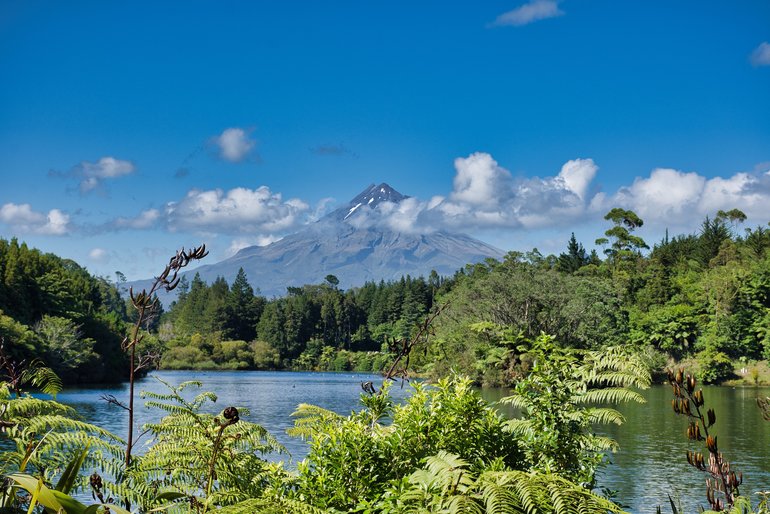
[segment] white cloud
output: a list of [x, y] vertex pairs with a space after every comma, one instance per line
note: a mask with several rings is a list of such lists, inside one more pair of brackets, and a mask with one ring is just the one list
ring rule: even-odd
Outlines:
[[109, 261], [109, 256], [108, 252], [104, 249], [96, 247], [90, 250], [89, 254], [89, 258], [94, 261], [100, 263], [105, 263]]
[[131, 174], [136, 170], [133, 162], [118, 159], [108, 156], [100, 159], [96, 162], [83, 161], [72, 169], [71, 175], [81, 178], [79, 186], [80, 192], [84, 194], [98, 188], [105, 179], [111, 179]]
[[644, 219], [672, 219], [685, 213], [691, 212], [696, 209], [702, 196], [706, 179], [696, 173], [686, 173], [672, 169], [658, 168], [651, 172], [649, 178], [636, 178], [631, 186], [619, 190], [614, 201], [620, 205], [627, 205]]
[[349, 220], [356, 225], [381, 224], [403, 232], [430, 232], [438, 230], [463, 230], [497, 228], [533, 228], [557, 225], [578, 220], [586, 213], [587, 192], [598, 168], [591, 159], [578, 159], [567, 162], [555, 177], [518, 179], [513, 177], [509, 171], [501, 166], [488, 153], [478, 152], [465, 157], [455, 159], [455, 174], [452, 191], [446, 196], [435, 196], [426, 202], [411, 197], [396, 204], [384, 202], [365, 216], [357, 216]]
[[[348, 221], [357, 226], [383, 225], [402, 232], [427, 233], [439, 230], [467, 231], [556, 229], [585, 222], [604, 224], [602, 218], [609, 209], [618, 206], [635, 211], [649, 226], [694, 231], [706, 216], [714, 216], [718, 210], [741, 209], [749, 216], [749, 223], [766, 223], [770, 217], [770, 171], [755, 171], [751, 173], [738, 173], [728, 177], [707, 178], [697, 173], [657, 167], [646, 177], [637, 177], [630, 185], [622, 187], [613, 193], [590, 193], [599, 168], [592, 159], [576, 159], [566, 162], [555, 176], [516, 178], [488, 154], [479, 152], [455, 160], [455, 173], [452, 192], [445, 196], [436, 196], [427, 201], [409, 198], [397, 204], [384, 202], [373, 210], [361, 210], [362, 216], [351, 217]], [[756, 169], [768, 170], [764, 164]]]
[[569, 161], [563, 165], [558, 176], [564, 183], [567, 189], [575, 193], [581, 200], [585, 200], [589, 185], [593, 180], [599, 168], [592, 159], [576, 159]]
[[135, 170], [134, 164], [129, 161], [121, 160], [110, 157], [103, 157], [96, 163], [92, 163], [85, 161], [81, 164], [84, 175], [100, 178], [114, 178], [133, 173]]
[[762, 42], [750, 55], [750, 61], [753, 66], [757, 67], [766, 66], [770, 66], [770, 43], [766, 42]]
[[561, 16], [565, 14], [559, 7], [557, 0], [531, 0], [527, 3], [522, 5], [517, 8], [499, 15], [492, 24], [494, 26], [523, 26], [539, 20]]
[[496, 204], [501, 200], [500, 193], [509, 189], [512, 178], [510, 172], [502, 167], [487, 153], [477, 152], [465, 158], [457, 158], [454, 163], [456, 172], [453, 182], [454, 188], [450, 198], [456, 202], [480, 206], [492, 204]]
[[41, 212], [33, 211], [29, 204], [22, 204], [6, 203], [0, 207], [0, 221], [20, 233], [44, 235], [65, 235], [71, 231], [70, 216], [58, 209], [52, 209], [46, 214]]
[[729, 177], [719, 177], [707, 178], [696, 173], [664, 168], [657, 168], [651, 172], [649, 177], [635, 179], [632, 185], [620, 189], [613, 195], [596, 195], [591, 203], [591, 210], [602, 214], [614, 206], [620, 206], [635, 211], [647, 224], [676, 228], [695, 229], [706, 216], [714, 216], [717, 211], [738, 208], [745, 212], [752, 222], [766, 223], [770, 214], [770, 173], [737, 173]]
[[233, 127], [225, 129], [220, 135], [213, 138], [212, 141], [218, 148], [219, 154], [222, 159], [232, 162], [239, 162], [245, 159], [255, 146], [257, 141], [249, 138], [249, 134], [242, 128]]
[[192, 230], [198, 232], [231, 233], [265, 233], [284, 232], [304, 222], [310, 208], [308, 204], [298, 199], [283, 200], [280, 193], [273, 193], [265, 185], [254, 190], [238, 187], [225, 192], [220, 189], [204, 191], [191, 189], [182, 201], [169, 203], [165, 209], [170, 231]]
[[226, 251], [227, 257], [234, 255], [242, 249], [253, 246], [266, 246], [274, 242], [281, 240], [282, 238], [278, 236], [270, 234], [265, 235], [261, 235], [254, 237], [242, 237], [233, 239], [229, 247]]
[[156, 209], [149, 209], [140, 213], [138, 216], [131, 218], [120, 217], [114, 220], [110, 225], [112, 228], [121, 229], [147, 229], [152, 227], [160, 220], [161, 212]]

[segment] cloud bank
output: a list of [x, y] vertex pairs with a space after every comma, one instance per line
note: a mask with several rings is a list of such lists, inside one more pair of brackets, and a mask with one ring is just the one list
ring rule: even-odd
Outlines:
[[480, 230], [532, 230], [571, 227], [584, 223], [603, 223], [602, 217], [614, 206], [633, 210], [643, 218], [647, 226], [683, 230], [695, 230], [706, 216], [714, 216], [718, 210], [741, 209], [748, 215], [750, 222], [766, 223], [770, 217], [770, 171], [741, 172], [728, 177], [707, 178], [697, 173], [657, 167], [647, 177], [637, 177], [632, 184], [622, 187], [612, 194], [596, 191], [598, 186], [593, 184], [599, 169], [592, 159], [576, 159], [567, 161], [555, 175], [546, 177], [516, 178], [489, 154], [480, 152], [455, 160], [455, 172], [452, 190], [445, 196], [435, 196], [428, 200], [409, 198], [397, 204], [383, 203], [373, 210], [362, 210], [362, 215], [348, 220], [357, 227], [380, 225], [403, 232], [426, 233], [441, 230], [475, 231]]
[[174, 231], [188, 231], [204, 233], [216, 233], [233, 234], [254, 233], [265, 234], [283, 232], [296, 227], [304, 221], [304, 217], [310, 210], [310, 205], [298, 199], [283, 200], [281, 193], [273, 193], [266, 185], [253, 190], [240, 187], [225, 191], [219, 189], [203, 191], [199, 190], [192, 190], [180, 201], [167, 204], [165, 214], [169, 230]]

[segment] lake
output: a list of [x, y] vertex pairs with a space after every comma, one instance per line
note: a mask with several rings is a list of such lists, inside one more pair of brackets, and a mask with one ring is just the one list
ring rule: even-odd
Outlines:
[[[668, 506], [668, 494], [681, 501], [684, 512], [696, 512], [699, 505], [705, 505], [704, 475], [686, 463], [686, 449], [700, 449], [686, 439], [685, 431], [687, 423], [684, 417], [675, 415], [671, 407], [672, 394], [669, 387], [655, 386], [643, 392], [648, 403], [623, 405], [620, 410], [627, 418], [625, 425], [601, 429], [620, 443], [620, 451], [610, 456], [612, 463], [601, 472], [599, 484], [617, 492], [617, 500], [632, 512], [654, 512], [657, 505]], [[299, 403], [310, 403], [344, 414], [359, 408], [360, 383], [371, 380], [377, 386], [382, 380], [379, 375], [348, 373], [218, 371], [206, 372], [177, 371], [157, 371], [137, 382], [137, 391], [165, 392], [165, 387], [155, 377], [175, 385], [188, 379], [203, 381], [203, 390], [214, 391], [219, 398], [209, 411], [217, 412], [229, 405], [248, 408], [251, 412], [247, 420], [263, 425], [287, 448], [293, 460], [301, 460], [307, 452], [306, 443], [284, 433], [293, 425], [291, 414]], [[716, 409], [717, 422], [713, 430], [718, 436], [719, 446], [736, 471], [744, 472], [743, 495], [770, 488], [770, 462], [767, 451], [770, 446], [770, 423], [763, 420], [755, 401], [757, 395], [770, 395], [770, 388], [748, 388], [704, 387], [706, 406]], [[59, 401], [74, 406], [87, 420], [125, 437], [126, 412], [101, 400], [102, 394], [111, 394], [120, 399], [127, 398], [128, 384], [113, 387], [67, 389], [58, 396]], [[137, 411], [137, 426], [160, 417], [159, 413], [139, 407]], [[484, 398], [492, 402], [507, 394], [503, 389], [481, 389]], [[393, 396], [402, 399], [408, 394], [409, 385], [403, 389], [392, 387]], [[285, 460], [291, 466], [289, 456], [271, 456], [271, 460]]]

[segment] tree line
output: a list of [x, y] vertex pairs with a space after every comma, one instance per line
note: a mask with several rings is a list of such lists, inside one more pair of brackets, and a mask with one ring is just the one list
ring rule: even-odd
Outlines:
[[[177, 300], [144, 325], [143, 351], [160, 356], [160, 367], [179, 369], [273, 369], [382, 371], [392, 360], [392, 341], [413, 336], [415, 328], [437, 305], [449, 305], [435, 321], [426, 351], [411, 357], [411, 365], [428, 376], [441, 377], [454, 370], [491, 385], [511, 384], [526, 373], [529, 364], [517, 356], [515, 338], [496, 338], [496, 327], [503, 326], [518, 338], [534, 338], [546, 332], [569, 348], [596, 349], [630, 341], [661, 370], [675, 361], [684, 363], [705, 382], [718, 382], [730, 377], [735, 367], [753, 370], [752, 363], [770, 356], [770, 231], [765, 227], [744, 228], [745, 215], [736, 209], [705, 218], [696, 233], [663, 237], [651, 246], [635, 233], [645, 222], [633, 212], [617, 207], [605, 216], [608, 226], [590, 253], [573, 235], [560, 255], [544, 255], [537, 250], [508, 253], [503, 259], [471, 264], [447, 278], [432, 272], [427, 278], [406, 276], [394, 281], [371, 282], [343, 291], [336, 276], [319, 277], [319, 283], [288, 288], [285, 297], [265, 299], [240, 270], [231, 285], [222, 277], [207, 285], [198, 275], [179, 283]], [[33, 250], [15, 240], [0, 240], [0, 335], [16, 358], [41, 358], [66, 380], [97, 381], [125, 378], [104, 371], [125, 362], [120, 344], [135, 316], [109, 279], [91, 276], [75, 262]]]
[[413, 335], [416, 326], [438, 303], [450, 305], [436, 320], [426, 352], [412, 357], [412, 364], [421, 372], [438, 378], [453, 370], [469, 375], [477, 382], [493, 385], [512, 384], [527, 371], [528, 364], [517, 357], [515, 341], [502, 344], [491, 327], [503, 326], [520, 338], [534, 338], [543, 333], [553, 335], [562, 345], [582, 349], [595, 349], [630, 342], [649, 357], [659, 371], [675, 362], [684, 362], [708, 384], [730, 378], [735, 362], [745, 369], [751, 362], [770, 358], [770, 232], [766, 227], [743, 228], [746, 217], [740, 210], [723, 211], [704, 219], [697, 232], [670, 237], [667, 233], [651, 246], [635, 232], [645, 223], [635, 212], [615, 207], [604, 216], [609, 225], [591, 253], [572, 235], [560, 255], [544, 255], [536, 249], [528, 252], [510, 252], [500, 261], [491, 259], [464, 267], [451, 277], [404, 277], [397, 281], [370, 283], [343, 292], [332, 274], [318, 284], [288, 288], [286, 297], [267, 299], [255, 293], [242, 269], [231, 286], [222, 278], [207, 286], [198, 276], [183, 286], [179, 297], [162, 319], [158, 330], [167, 346], [162, 365], [175, 368], [210, 367], [381, 371], [390, 360], [388, 341]]
[[126, 307], [115, 286], [103, 278], [91, 276], [85, 269], [73, 261], [33, 249], [14, 238], [10, 240], [0, 239], [0, 337], [8, 354], [18, 361], [42, 360], [66, 381], [105, 382], [125, 379], [125, 375], [114, 370], [125, 370], [125, 356], [120, 348], [127, 318]]

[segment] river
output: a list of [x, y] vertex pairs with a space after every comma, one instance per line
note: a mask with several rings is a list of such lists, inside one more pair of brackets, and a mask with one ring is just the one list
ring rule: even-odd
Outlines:
[[[699, 505], [705, 505], [704, 475], [686, 463], [686, 449], [700, 449], [685, 439], [686, 420], [671, 410], [671, 393], [669, 387], [655, 386], [643, 392], [648, 403], [623, 405], [619, 410], [628, 418], [624, 425], [600, 429], [618, 441], [621, 450], [610, 456], [611, 464], [602, 470], [599, 480], [601, 486], [617, 491], [616, 499], [631, 512], [654, 512], [657, 505], [664, 506], [663, 512], [670, 512], [668, 494], [680, 502], [685, 512], [696, 512]], [[175, 385], [189, 379], [203, 382], [203, 389], [215, 392], [219, 398], [209, 411], [218, 411], [229, 405], [248, 408], [251, 412], [248, 420], [262, 425], [286, 447], [291, 456], [273, 456], [271, 460], [283, 459], [289, 464], [306, 456], [306, 442], [288, 436], [285, 432], [292, 424], [291, 414], [299, 403], [310, 403], [344, 414], [359, 407], [360, 383], [371, 380], [378, 385], [382, 380], [378, 375], [346, 373], [274, 372], [223, 371], [219, 372], [157, 371], [137, 382], [137, 390], [164, 392], [165, 388], [157, 378]], [[770, 489], [770, 462], [767, 451], [770, 446], [770, 422], [764, 421], [755, 402], [756, 395], [770, 395], [770, 388], [750, 388], [704, 387], [706, 406], [715, 408], [718, 421], [713, 429], [718, 436], [719, 446], [736, 471], [743, 471], [745, 480], [741, 491], [744, 495]], [[59, 401], [74, 406], [86, 419], [123, 437], [127, 418], [125, 411], [102, 400], [102, 394], [110, 394], [120, 399], [127, 398], [128, 384], [111, 387], [67, 389], [58, 396]], [[160, 417], [158, 412], [139, 408], [137, 414], [137, 426]], [[481, 389], [484, 398], [492, 402], [507, 394], [501, 389]], [[408, 393], [408, 386], [403, 390], [395, 387], [391, 390], [396, 398], [404, 398]]]

